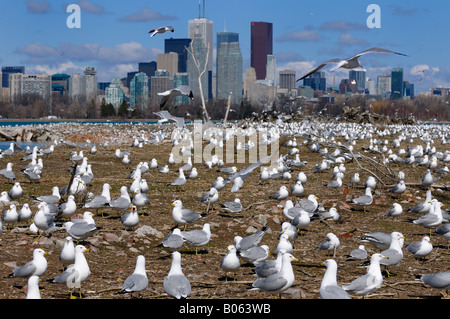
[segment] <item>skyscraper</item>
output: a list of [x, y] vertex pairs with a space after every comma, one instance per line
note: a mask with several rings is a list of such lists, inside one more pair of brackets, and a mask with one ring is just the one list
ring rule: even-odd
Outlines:
[[84, 72], [84, 76], [82, 79], [82, 92], [85, 96], [87, 101], [89, 101], [97, 96], [97, 82], [98, 82], [95, 68], [93, 67], [86, 67], [85, 71]]
[[403, 96], [403, 68], [393, 68], [391, 72], [391, 98], [395, 99], [399, 98]]
[[169, 39], [165, 39], [165, 53], [167, 53], [174, 52], [178, 54], [178, 72], [183, 73], [187, 72], [187, 65], [186, 67], [187, 61], [188, 53], [186, 49], [187, 47], [188, 49], [191, 41], [191, 39], [187, 38], [183, 38], [175, 39], [171, 38]]
[[256, 72], [257, 80], [266, 80], [267, 55], [273, 55], [273, 27], [272, 23], [264, 22], [251, 22], [251, 67], [255, 68]]
[[198, 39], [202, 41], [206, 49], [209, 47], [210, 52], [209, 53], [207, 70], [212, 72], [213, 68], [213, 21], [207, 19], [203, 17], [188, 21], [188, 35], [189, 39], [194, 40], [196, 37], [196, 35], [199, 35]]
[[141, 72], [136, 74], [130, 83], [130, 105], [133, 107], [137, 107], [144, 111], [147, 108], [149, 99], [148, 83], [149, 79], [145, 73]]
[[296, 74], [296, 72], [292, 70], [284, 70], [279, 72], [279, 76], [280, 80], [279, 79], [280, 84], [280, 88], [290, 90], [295, 89], [295, 85], [296, 79], [295, 80]]
[[2, 87], [7, 88], [9, 88], [9, 75], [11, 74], [20, 73], [24, 74], [25, 72], [25, 67], [23, 66], [4, 66], [6, 67], [2, 67]]
[[[174, 81], [173, 85], [175, 89], [176, 88], [182, 85], [190, 86], [189, 85], [189, 76], [187, 73], [183, 72], [181, 73], [175, 73], [173, 80]], [[183, 95], [175, 97], [173, 102], [174, 106], [176, 106], [189, 103], [189, 97], [184, 95]]]
[[[204, 67], [207, 62], [207, 49], [203, 41], [201, 41], [201, 35], [197, 33], [194, 37], [192, 44], [193, 52], [195, 58], [200, 66], [200, 73]], [[195, 97], [196, 96], [201, 96], [200, 91], [200, 86], [198, 81], [199, 71], [196, 66], [194, 62], [193, 57], [189, 54], [187, 62], [187, 72], [189, 75], [189, 79], [190, 87]], [[201, 82], [204, 100], [206, 101], [213, 97], [212, 96], [212, 71], [204, 73], [201, 78]]]
[[391, 93], [391, 75], [390, 73], [386, 73], [377, 77], [377, 94], [383, 97], [383, 98], [387, 98], [390, 97]]
[[317, 90], [326, 91], [326, 73], [322, 71], [317, 71], [310, 76], [304, 79], [303, 82], [304, 86], [308, 86], [312, 88], [313, 90]]
[[125, 96], [123, 91], [121, 87], [123, 85], [122, 84], [118, 76], [116, 76], [108, 87], [106, 88], [105, 93], [105, 100], [107, 104], [112, 104], [117, 112], [124, 99]]
[[227, 99], [231, 92], [231, 104], [240, 104], [242, 100], [242, 90], [243, 86], [242, 79], [242, 69], [243, 61], [241, 51], [238, 42], [221, 42], [220, 49], [218, 49], [217, 58], [217, 73], [216, 78], [217, 82], [216, 89], [216, 97], [220, 99]]
[[276, 84], [276, 56], [274, 55], [267, 55], [266, 75], [266, 79], [269, 86], [275, 86]]
[[[152, 61], [150, 62], [140, 62], [138, 65], [138, 72], [142, 72], [146, 74], [148, 78], [151, 79], [152, 76], [154, 76], [157, 69], [157, 65], [156, 61]], [[151, 91], [151, 82], [149, 79], [149, 92]]]
[[356, 82], [357, 88], [357, 92], [364, 92], [365, 90], [366, 74], [366, 70], [350, 70], [349, 73], [349, 79], [351, 80], [355, 80]]
[[158, 69], [164, 69], [168, 71], [169, 73], [169, 77], [173, 79], [174, 74], [178, 72], [178, 54], [174, 52], [169, 52], [171, 53], [159, 54], [157, 56], [157, 63]]

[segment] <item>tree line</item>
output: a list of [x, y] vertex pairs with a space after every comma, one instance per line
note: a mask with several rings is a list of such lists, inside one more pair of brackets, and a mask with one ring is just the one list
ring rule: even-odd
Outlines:
[[[259, 102], [244, 100], [238, 105], [232, 105], [228, 114], [229, 121], [246, 119], [262, 112], [271, 112], [288, 114], [299, 113], [307, 115], [319, 115], [331, 118], [341, 115], [345, 106], [352, 107], [358, 107], [364, 112], [369, 112], [394, 117], [404, 118], [413, 117], [417, 120], [429, 122], [436, 121], [450, 121], [450, 97], [428, 96], [417, 96], [413, 99], [375, 100], [363, 95], [354, 95], [346, 96], [336, 95], [333, 102], [321, 102], [313, 103], [301, 98], [281, 97], [273, 101]], [[53, 95], [50, 101], [45, 100], [37, 94], [24, 94], [16, 97], [14, 101], [0, 101], [0, 117], [11, 119], [37, 119], [51, 116], [63, 119], [160, 119], [154, 113], [160, 111], [159, 107], [151, 106], [130, 108], [126, 100], [117, 109], [103, 99], [99, 102], [94, 99], [88, 99], [81, 97], [74, 99], [64, 95]], [[195, 120], [202, 119], [203, 109], [201, 102], [195, 100], [187, 104], [169, 108], [171, 115], [184, 117], [188, 120]], [[206, 109], [211, 120], [220, 121], [224, 119], [227, 107], [227, 100], [216, 99], [206, 102]]]

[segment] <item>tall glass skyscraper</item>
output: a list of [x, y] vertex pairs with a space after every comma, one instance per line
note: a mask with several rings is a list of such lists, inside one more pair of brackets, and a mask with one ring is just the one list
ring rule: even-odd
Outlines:
[[[221, 45], [217, 50], [217, 62], [216, 66], [217, 70], [216, 79], [216, 97], [220, 99], [227, 99], [231, 92], [231, 104], [240, 104], [242, 100], [242, 91], [243, 87], [242, 78], [243, 59], [238, 40], [238, 34], [234, 33], [218, 33], [217, 38], [217, 43]], [[227, 42], [231, 40], [233, 42]]]
[[149, 78], [145, 73], [141, 72], [136, 74], [130, 83], [130, 103], [132, 107], [137, 107], [144, 111], [148, 107], [149, 95], [148, 86]]
[[265, 80], [266, 78], [267, 55], [273, 55], [273, 24], [266, 22], [251, 22], [251, 67], [255, 68], [256, 72], [257, 80]]
[[391, 72], [391, 98], [395, 99], [399, 98], [403, 96], [403, 68], [393, 68]]
[[304, 79], [303, 82], [304, 86], [308, 86], [312, 88], [313, 90], [317, 90], [326, 91], [326, 73], [322, 71], [317, 71], [310, 76]]
[[357, 91], [360, 92], [364, 92], [365, 90], [366, 74], [366, 70], [350, 70], [349, 73], [349, 79], [351, 80], [355, 80], [357, 85]]
[[178, 54], [178, 72], [183, 73], [187, 72], [187, 61], [188, 53], [185, 48], [189, 48], [190, 43], [191, 39], [187, 38], [183, 38], [175, 39], [171, 38], [169, 39], [165, 39], [165, 53], [167, 53], [174, 52]]

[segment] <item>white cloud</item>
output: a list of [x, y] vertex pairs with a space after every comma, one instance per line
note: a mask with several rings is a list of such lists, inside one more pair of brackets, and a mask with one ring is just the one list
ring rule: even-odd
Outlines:
[[81, 73], [85, 70], [85, 66], [79, 66], [70, 61], [66, 62], [65, 62], [53, 65], [45, 64], [40, 64], [32, 66], [27, 67], [28, 73], [29, 73], [43, 74], [41, 73], [53, 75], [51, 74], [64, 73], [70, 74], [77, 73]]
[[126, 22], [143, 22], [159, 20], [173, 20], [177, 18], [173, 16], [164, 15], [157, 12], [152, 11], [148, 8], [143, 8], [138, 12], [119, 19], [119, 21]]
[[294, 31], [284, 35], [276, 39], [277, 42], [290, 42], [295, 41], [293, 42], [302, 41], [318, 41], [322, 38], [321, 37], [316, 31], [312, 30], [301, 30], [297, 31]]

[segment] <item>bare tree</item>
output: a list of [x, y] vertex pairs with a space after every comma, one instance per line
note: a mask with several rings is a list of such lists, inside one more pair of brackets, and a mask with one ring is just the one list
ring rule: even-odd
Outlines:
[[191, 55], [192, 59], [193, 62], [197, 70], [198, 81], [200, 94], [202, 105], [205, 123], [210, 121], [209, 120], [209, 115], [207, 111], [204, 97], [202, 83], [201, 79], [202, 77], [205, 73], [207, 69], [208, 65], [208, 61], [210, 50], [210, 46], [208, 42], [207, 47], [207, 49], [205, 61], [204, 66], [200, 66], [200, 62], [197, 58], [194, 53], [193, 46], [194, 40], [192, 40], [189, 48], [186, 48], [187, 52]]

